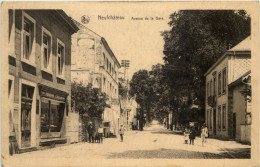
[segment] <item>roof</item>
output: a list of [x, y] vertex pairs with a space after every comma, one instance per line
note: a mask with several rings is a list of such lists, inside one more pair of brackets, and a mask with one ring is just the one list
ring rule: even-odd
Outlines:
[[80, 23], [72, 18], [71, 19], [76, 25], [79, 29], [85, 29], [90, 31], [101, 38], [101, 36], [92, 30]]
[[115, 60], [119, 67], [120, 69], [121, 66], [114, 54], [110, 48], [106, 40], [104, 40], [106, 39], [102, 37], [101, 40], [104, 46], [112, 58]]
[[238, 44], [232, 48], [228, 50], [214, 63], [204, 75], [205, 76], [207, 76], [218, 64], [222, 62], [222, 60], [227, 57], [227, 56], [236, 54], [237, 55], [244, 55], [246, 54], [251, 55], [251, 36], [248, 37]]
[[76, 33], [79, 29], [76, 25], [71, 19], [71, 17], [70, 17], [62, 10], [55, 10], [56, 13], [61, 17], [62, 17], [63, 20], [68, 24], [71, 29], [73, 33]]
[[251, 74], [251, 70], [250, 70], [245, 73], [240, 77], [236, 80], [229, 84], [228, 87], [230, 87], [234, 86], [239, 83], [241, 83], [244, 77], [246, 77], [246, 76]]
[[251, 51], [251, 36], [248, 37], [241, 42], [240, 43], [229, 50], [227, 51]]

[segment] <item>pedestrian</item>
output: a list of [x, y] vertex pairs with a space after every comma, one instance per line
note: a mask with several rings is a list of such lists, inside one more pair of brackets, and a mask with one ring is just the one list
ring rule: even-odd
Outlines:
[[184, 133], [184, 138], [185, 144], [188, 144], [189, 135], [189, 131], [186, 127]]
[[190, 131], [189, 140], [190, 138], [190, 144], [194, 145], [195, 135], [195, 129], [193, 126]]
[[93, 133], [94, 133], [94, 129], [91, 122], [88, 127], [89, 140], [90, 144], [92, 142], [93, 143], [94, 142], [94, 138]]
[[208, 133], [208, 128], [205, 124], [205, 143], [207, 143]]
[[123, 125], [121, 125], [119, 131], [120, 136], [121, 140], [122, 143], [123, 141], [124, 129]]
[[103, 133], [104, 133], [102, 125], [100, 125], [98, 129], [99, 143], [102, 143], [103, 141]]
[[201, 129], [201, 136], [202, 146], [204, 146], [206, 136], [206, 132], [205, 123], [204, 123]]

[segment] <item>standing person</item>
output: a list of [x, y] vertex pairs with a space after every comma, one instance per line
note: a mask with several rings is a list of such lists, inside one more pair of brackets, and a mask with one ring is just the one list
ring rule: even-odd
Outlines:
[[202, 146], [204, 146], [204, 144], [206, 136], [206, 132], [205, 123], [204, 123], [201, 129], [201, 134]]
[[94, 135], [93, 137], [94, 130], [91, 122], [88, 127], [89, 140], [90, 144], [92, 142], [94, 142]]
[[189, 132], [187, 128], [185, 128], [184, 134], [184, 138], [185, 144], [188, 144], [189, 134]]
[[208, 134], [208, 128], [205, 124], [205, 144], [207, 142]]
[[190, 131], [189, 140], [190, 138], [190, 144], [194, 145], [195, 134], [195, 130], [193, 126]]
[[100, 125], [98, 129], [99, 142], [101, 142], [102, 144], [103, 140], [103, 134], [104, 130], [103, 132], [103, 127]]
[[122, 143], [123, 141], [124, 129], [123, 125], [121, 125], [119, 131], [120, 136], [121, 140]]

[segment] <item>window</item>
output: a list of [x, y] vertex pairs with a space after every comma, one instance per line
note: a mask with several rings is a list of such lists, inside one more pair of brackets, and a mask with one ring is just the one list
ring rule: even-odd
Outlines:
[[218, 128], [221, 129], [221, 106], [218, 106]]
[[222, 107], [222, 127], [224, 131], [226, 127], [226, 106], [225, 103]]
[[212, 129], [212, 120], [211, 122], [212, 118], [212, 110], [209, 110], [209, 121], [210, 129]]
[[109, 63], [108, 65], [108, 59], [106, 59], [107, 69], [108, 72]]
[[211, 96], [210, 95], [210, 93], [209, 82], [207, 84], [207, 97]]
[[226, 68], [225, 68], [222, 73], [222, 92], [223, 94], [226, 93]]
[[218, 95], [221, 95], [221, 71], [218, 75]]
[[48, 30], [43, 27], [42, 28], [42, 68], [46, 70], [48, 70], [48, 72], [52, 72], [52, 53], [51, 55], [52, 51], [51, 52], [52, 45], [51, 47], [52, 43], [51, 41], [52, 41], [51, 33]]
[[64, 43], [63, 43], [59, 40], [58, 39], [57, 46], [57, 70], [58, 76], [63, 77], [64, 77], [64, 64], [65, 54], [64, 56], [65, 51], [65, 47]]
[[36, 23], [34, 19], [24, 12], [22, 14], [22, 34], [21, 32], [22, 38], [22, 60], [33, 65], [35, 65], [35, 61], [34, 63], [35, 57], [33, 56], [34, 54], [34, 47], [33, 49], [35, 38], [35, 23]]
[[214, 75], [213, 78], [213, 96], [216, 96], [216, 75]]
[[213, 94], [213, 83], [211, 79], [210, 81], [210, 96], [214, 95]]
[[41, 102], [41, 132], [60, 132], [64, 115], [65, 105], [65, 103], [61, 103], [50, 100], [44, 99], [42, 99]]

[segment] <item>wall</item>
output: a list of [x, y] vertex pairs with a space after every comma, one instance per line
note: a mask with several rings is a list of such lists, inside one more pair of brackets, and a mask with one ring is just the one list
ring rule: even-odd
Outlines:
[[241, 83], [234, 87], [233, 92], [233, 113], [236, 113], [236, 135], [235, 139], [238, 140], [239, 140], [241, 136], [240, 133], [240, 126], [241, 124], [245, 124], [245, 109], [246, 111], [245, 104], [245, 100], [240, 91], [242, 91], [244, 89], [244, 85], [241, 84], [243, 83]]
[[[63, 91], [68, 93], [68, 110], [70, 110], [70, 92], [71, 94], [70, 85], [71, 85], [70, 80], [70, 36], [71, 34], [64, 23], [60, 20], [56, 20], [52, 14], [47, 11], [36, 11], [30, 10], [25, 12], [36, 21], [36, 32], [35, 41], [34, 45], [35, 51], [31, 56], [35, 56], [35, 67], [30, 65], [26, 65], [30, 72], [24, 72], [24, 65], [22, 65], [21, 50], [21, 44], [22, 14], [22, 10], [15, 10], [15, 28], [14, 43], [15, 53], [12, 59], [15, 59], [15, 65], [9, 65], [9, 75], [15, 76], [14, 81], [14, 105], [17, 106], [13, 113], [14, 123], [17, 131], [19, 132], [20, 120], [20, 113], [21, 113], [19, 108], [20, 104], [21, 86], [21, 79], [27, 82], [35, 83], [35, 94], [36, 98], [34, 103], [36, 103], [36, 100], [41, 100], [37, 84], [38, 83]], [[51, 32], [52, 38], [52, 68], [48, 75], [48, 80], [43, 78], [43, 72], [41, 67], [42, 57], [41, 53], [42, 37], [42, 25]], [[65, 62], [64, 67], [65, 73], [64, 78], [58, 78], [57, 75], [56, 62], [57, 56], [56, 57], [57, 50], [57, 37], [65, 44]], [[32, 124], [35, 120], [35, 125], [36, 129], [31, 132], [36, 134], [36, 139], [34, 139], [32, 134], [32, 146], [38, 146], [40, 139], [40, 123], [41, 119], [40, 117], [41, 113], [40, 109], [41, 105], [39, 102], [39, 113], [38, 111], [34, 118], [32, 114]], [[64, 110], [64, 118], [62, 126], [62, 136], [66, 136], [66, 120], [67, 118]], [[36, 105], [32, 111], [37, 110]], [[18, 133], [18, 138], [20, 141], [20, 137]]]
[[[228, 63], [228, 57], [225, 57], [206, 77], [206, 87], [207, 87], [208, 83], [212, 80], [212, 90], [213, 88], [213, 83], [214, 85], [213, 78], [213, 73], [216, 72], [216, 87], [215, 91], [216, 99], [216, 125], [213, 124], [213, 111], [212, 107], [208, 105], [208, 99], [207, 97], [208, 89], [206, 88], [206, 109], [205, 112], [206, 123], [209, 128], [209, 134], [212, 135], [213, 135], [213, 129], [216, 128], [216, 135], [220, 137], [224, 137], [224, 138], [228, 136], [228, 120], [227, 122], [228, 116], [228, 95], [227, 97], [228, 87], [226, 82], [226, 93], [222, 93], [222, 83], [221, 86], [221, 95], [218, 94], [218, 76], [220, 71], [221, 73], [221, 84], [222, 82], [222, 75], [223, 75], [222, 71], [226, 68], [226, 78], [228, 78], [228, 70], [229, 72]], [[226, 125], [225, 129], [223, 128], [222, 127], [222, 113], [222, 106], [225, 105], [226, 105], [226, 121]], [[221, 118], [218, 117], [218, 106], [221, 106]], [[212, 128], [210, 128], [209, 122], [209, 118], [207, 117], [211, 117], [211, 124]], [[219, 128], [218, 124], [219, 118], [221, 121], [221, 127]], [[211, 91], [211, 93], [212, 95], [213, 91]], [[211, 113], [207, 112], [210, 111]]]

